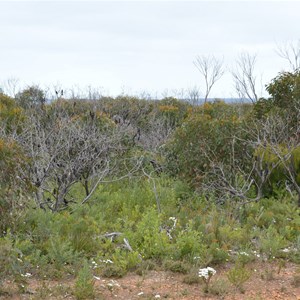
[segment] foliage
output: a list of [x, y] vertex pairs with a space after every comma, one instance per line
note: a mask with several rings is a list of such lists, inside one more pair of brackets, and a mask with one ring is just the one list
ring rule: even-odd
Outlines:
[[87, 262], [86, 263], [85, 261], [83, 266], [78, 273], [75, 284], [74, 290], [74, 294], [76, 298], [76, 299], [80, 300], [87, 299], [94, 299], [95, 295], [94, 286], [94, 279], [89, 266]]
[[174, 257], [177, 259], [189, 259], [187, 260], [193, 261], [195, 256], [196, 257], [201, 255], [202, 256], [204, 248], [203, 243], [203, 239], [201, 233], [198, 232], [190, 228], [189, 224], [187, 228], [187, 229], [180, 232], [176, 240]]
[[20, 106], [26, 109], [31, 108], [37, 108], [38, 106], [42, 106], [46, 103], [45, 95], [44, 91], [37, 86], [30, 86], [25, 89], [17, 94], [16, 96], [16, 100]]
[[260, 248], [261, 252], [266, 254], [268, 258], [273, 258], [278, 257], [279, 253], [279, 250], [285, 248], [286, 244], [286, 242], [282, 236], [281, 236], [274, 227], [275, 226], [271, 226], [263, 232], [260, 236]]
[[[261, 203], [251, 203], [241, 211], [238, 205], [218, 207], [207, 201], [200, 203], [193, 210], [188, 210], [194, 198], [193, 193], [178, 208], [172, 182], [161, 177], [159, 186], [162, 198], [162, 214], [159, 215], [153, 206], [154, 202], [149, 183], [137, 184], [122, 182], [99, 188], [89, 205], [85, 206], [74, 204], [71, 210], [54, 214], [49, 211], [29, 209], [15, 226], [15, 234], [10, 236], [9, 251], [16, 254], [14, 262], [22, 254], [22, 260], [27, 266], [26, 270], [40, 276], [59, 278], [76, 273], [85, 258], [97, 263], [92, 265], [95, 276], [120, 277], [135, 269], [142, 273], [153, 267], [148, 265], [163, 264], [166, 269], [178, 272], [187, 272], [192, 269], [234, 261], [241, 267], [256, 258], [252, 251], [264, 255], [288, 258], [296, 260], [293, 250], [283, 256], [282, 249], [289, 246], [292, 250], [297, 245], [299, 230], [299, 212], [291, 199], [263, 199]], [[178, 219], [176, 227], [169, 238], [164, 228], [170, 224], [169, 215]], [[105, 232], [119, 232], [123, 234], [112, 241], [102, 236]], [[133, 251], [122, 248], [124, 244], [123, 238], [127, 239]], [[229, 249], [238, 252], [236, 257], [229, 256]], [[13, 261], [6, 261], [4, 265], [10, 266]], [[244, 255], [243, 252], [249, 253], [250, 257]], [[109, 260], [113, 263], [104, 263]], [[150, 264], [145, 264], [145, 259]]]
[[[36, 87], [25, 89], [14, 100], [0, 93], [0, 224], [1, 234], [0, 241], [1, 279], [11, 275], [21, 285], [27, 271], [38, 278], [64, 278], [77, 273], [74, 295], [79, 299], [95, 297], [93, 276], [120, 277], [131, 271], [142, 274], [161, 265], [168, 270], [188, 274], [186, 282], [196, 282], [193, 270], [228, 263], [236, 264], [228, 274], [229, 281], [239, 289], [251, 274], [246, 268], [248, 263], [261, 258], [299, 261], [300, 237], [300, 219], [295, 197], [300, 190], [300, 150], [295, 119], [292, 110], [298, 113], [298, 74], [280, 74], [269, 86], [270, 99], [261, 99], [254, 104], [227, 104], [221, 101], [208, 102], [200, 106], [193, 106], [174, 98], [152, 101], [124, 95], [116, 98], [102, 98], [92, 101], [60, 98], [48, 104], [44, 101], [45, 93]], [[212, 294], [226, 294], [227, 283], [212, 280], [212, 284], [205, 289]], [[294, 105], [291, 111], [287, 103]], [[291, 93], [285, 98], [285, 92]]]
[[243, 292], [244, 288], [243, 289], [243, 284], [249, 280], [251, 276], [251, 272], [245, 267], [241, 266], [238, 264], [228, 271], [227, 276], [228, 280], [239, 290], [242, 292]]
[[164, 263], [164, 268], [167, 270], [169, 270], [175, 273], [179, 273], [186, 274], [188, 273], [191, 267], [188, 263], [181, 261], [166, 260]]
[[167, 157], [168, 161], [168, 166], [172, 173], [178, 175], [182, 178], [187, 180], [197, 187], [203, 180], [205, 176], [209, 171], [212, 166], [212, 160], [221, 161], [228, 164], [230, 158], [229, 154], [232, 147], [232, 138], [237, 132], [240, 122], [237, 110], [233, 107], [223, 102], [217, 102], [213, 103], [207, 103], [200, 107], [197, 112], [191, 113], [182, 126], [177, 128], [173, 139], [170, 143], [168, 147]]
[[19, 167], [25, 165], [28, 161], [19, 145], [15, 141], [0, 138], [0, 237], [9, 227], [14, 228], [15, 219], [20, 213], [24, 207], [26, 200], [26, 192], [29, 192], [28, 186], [19, 173]]
[[267, 117], [270, 113], [274, 113], [285, 117], [287, 123], [291, 130], [296, 125], [299, 118], [300, 91], [300, 74], [299, 70], [296, 70], [292, 72], [282, 72], [277, 75], [270, 83], [266, 85], [266, 89], [270, 96], [269, 98], [261, 98], [254, 106], [254, 111], [257, 118], [259, 119]]
[[10, 97], [0, 93], [0, 120], [1, 128], [2, 126], [6, 133], [11, 133], [15, 131], [20, 132], [22, 129], [22, 124], [25, 118], [25, 116], [21, 107], [17, 105], [16, 101], [12, 98], [10, 98]]
[[15, 141], [8, 139], [0, 139], [0, 175], [2, 188], [4, 185], [10, 187], [14, 186], [17, 182], [16, 178], [18, 173], [19, 166], [25, 165], [26, 161], [26, 157], [23, 152], [21, 147]]
[[160, 217], [158, 216], [156, 211], [153, 208], [146, 212], [143, 216], [140, 222], [136, 226], [136, 232], [132, 237], [132, 241], [137, 250], [141, 253], [142, 257], [146, 259], [151, 258], [161, 258], [168, 255], [169, 251], [169, 245], [167, 236], [164, 232], [160, 232]]
[[29, 161], [24, 152], [22, 147], [10, 136], [21, 132], [24, 120], [24, 115], [21, 108], [17, 106], [16, 102], [11, 98], [1, 93], [0, 94], [0, 237], [8, 226], [12, 226], [13, 220], [16, 216], [16, 211], [24, 204], [23, 201], [24, 195], [28, 190], [27, 183], [19, 172], [19, 167], [24, 166], [29, 163]]
[[199, 284], [201, 280], [200, 279], [197, 272], [196, 273], [194, 269], [193, 271], [192, 271], [183, 278], [183, 282], [190, 285], [195, 284]]
[[208, 290], [209, 294], [218, 296], [223, 297], [230, 291], [230, 287], [228, 281], [225, 279], [217, 279], [211, 283]]
[[299, 104], [300, 96], [300, 70], [292, 72], [283, 72], [273, 79], [270, 84], [267, 85], [267, 90], [272, 97], [272, 102], [273, 100], [274, 105], [284, 109], [288, 109], [295, 106], [293, 104]]

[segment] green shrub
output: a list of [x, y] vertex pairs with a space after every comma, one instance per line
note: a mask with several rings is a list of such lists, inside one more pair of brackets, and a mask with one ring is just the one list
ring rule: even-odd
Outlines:
[[225, 279], [220, 278], [213, 281], [210, 285], [208, 289], [209, 294], [219, 296], [223, 298], [230, 290], [230, 287], [228, 281]]
[[112, 259], [114, 266], [120, 269], [120, 270], [124, 270], [124, 273], [131, 270], [135, 269], [141, 261], [141, 257], [140, 257], [138, 252], [132, 251], [133, 252], [126, 250], [116, 249], [112, 255]]
[[24, 272], [25, 264], [24, 260], [20, 257], [22, 257], [22, 253], [18, 249], [13, 246], [13, 242], [10, 237], [11, 236], [7, 236], [3, 238], [0, 238], [0, 267], [1, 265], [0, 272], [0, 282], [8, 276], [22, 274], [20, 273]]
[[242, 265], [240, 266], [244, 266], [246, 265], [255, 259], [254, 255], [252, 254], [250, 250], [245, 250], [247, 251], [242, 251], [238, 252], [238, 256], [236, 258], [236, 263]]
[[26, 256], [26, 259], [34, 269], [35, 273], [41, 277], [45, 278], [49, 276], [49, 256], [48, 258], [47, 254], [42, 254], [42, 251], [39, 249], [34, 249], [31, 253], [31, 254]]
[[280, 256], [280, 249], [284, 248], [285, 247], [287, 243], [284, 238], [277, 231], [274, 226], [270, 226], [269, 228], [264, 230], [261, 234], [259, 238], [260, 250], [263, 253], [269, 257], [267, 258], [274, 258]]
[[101, 271], [101, 275], [102, 275], [109, 278], [113, 277], [118, 278], [119, 278], [123, 277], [126, 273], [127, 272], [125, 267], [124, 266], [112, 264], [113, 265], [108, 265], [104, 267]]
[[65, 265], [74, 263], [78, 260], [79, 256], [79, 255], [71, 246], [70, 242], [64, 241], [60, 239], [57, 237], [51, 237], [49, 241], [48, 254], [49, 260], [55, 267], [56, 268], [60, 270], [65, 267]]
[[184, 275], [183, 282], [184, 283], [191, 285], [194, 284], [199, 284], [201, 281], [201, 277], [200, 279], [196, 271], [195, 272], [191, 272], [185, 276]]
[[189, 224], [187, 229], [180, 232], [178, 238], [177, 236], [176, 242], [174, 245], [174, 255], [175, 259], [188, 259], [192, 262], [194, 259], [194, 257], [198, 257], [201, 256], [205, 248], [204, 249], [202, 234], [190, 228], [193, 226]]
[[158, 268], [158, 265], [152, 260], [144, 260], [139, 263], [135, 272], [139, 275], [141, 276], [145, 275], [148, 271], [155, 270], [159, 269]]
[[143, 259], [156, 258], [161, 258], [169, 254], [170, 244], [168, 237], [165, 232], [161, 231], [160, 226], [161, 222], [161, 218], [153, 207], [149, 211], [144, 214], [140, 222], [136, 226], [136, 232], [134, 233], [127, 232], [130, 241], [132, 241], [132, 247], [138, 251], [143, 257]]
[[74, 288], [74, 294], [76, 298], [76, 299], [80, 300], [89, 299], [94, 299], [95, 295], [94, 286], [94, 280], [93, 275], [87, 262], [85, 261], [76, 278], [76, 280]]
[[[184, 180], [186, 180], [192, 185], [197, 188], [200, 186], [204, 179], [204, 174], [209, 172], [210, 164], [207, 154], [212, 155], [214, 159], [229, 163], [231, 147], [231, 138], [233, 134], [237, 135], [239, 131], [238, 129], [241, 123], [241, 119], [237, 110], [234, 106], [225, 103], [221, 101], [217, 101], [213, 103], [206, 103], [197, 109], [197, 111], [188, 115], [181, 126], [177, 128], [172, 140], [168, 143], [166, 148], [167, 164], [168, 170], [173, 174]], [[237, 149], [236, 156], [241, 155], [241, 149]]]
[[75, 251], [79, 252], [83, 252], [87, 255], [95, 254], [98, 248], [97, 241], [94, 237], [98, 232], [97, 224], [89, 217], [87, 218], [81, 218], [77, 220], [73, 219], [69, 229], [68, 235], [68, 239], [69, 239], [72, 247]]
[[189, 263], [181, 261], [166, 260], [164, 263], [164, 268], [167, 270], [169, 270], [175, 273], [179, 273], [186, 274], [190, 271], [191, 267], [191, 266]]
[[225, 224], [227, 225], [220, 226], [219, 229], [218, 238], [219, 236], [220, 244], [229, 249], [242, 247], [240, 246], [245, 245], [249, 242], [249, 233], [243, 228], [239, 227], [235, 224]]
[[228, 280], [239, 290], [243, 293], [244, 289], [243, 284], [250, 279], [251, 275], [251, 273], [249, 270], [242, 266], [238, 264], [236, 264], [233, 268], [228, 271], [227, 276]]
[[210, 263], [215, 264], [220, 264], [224, 263], [229, 260], [229, 255], [227, 251], [219, 247], [220, 246], [216, 243], [212, 243], [214, 244], [211, 244], [207, 251], [208, 256], [211, 257], [210, 262]]

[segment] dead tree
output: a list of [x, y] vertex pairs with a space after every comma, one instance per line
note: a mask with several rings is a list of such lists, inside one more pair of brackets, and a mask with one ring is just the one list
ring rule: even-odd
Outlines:
[[224, 73], [223, 66], [223, 61], [218, 59], [213, 56], [206, 56], [202, 55], [202, 56], [198, 55], [200, 56], [197, 56], [194, 62], [193, 62], [195, 66], [199, 71], [204, 80], [205, 84], [205, 91], [204, 102], [206, 103], [211, 90], [217, 81], [222, 77]]
[[[232, 148], [230, 152], [230, 159], [226, 162], [217, 158], [212, 149], [207, 146], [202, 149], [209, 162], [209, 168], [206, 174], [206, 179], [203, 183], [202, 189], [210, 193], [216, 193], [218, 197], [218, 202], [223, 203], [229, 198], [235, 198], [242, 204], [254, 201], [259, 201], [264, 195], [264, 188], [268, 185], [275, 170], [282, 173], [282, 178], [286, 181], [277, 184], [286, 184], [283, 186], [296, 192], [298, 196], [298, 204], [300, 207], [300, 185], [297, 179], [299, 172], [296, 168], [295, 161], [295, 150], [300, 149], [300, 124], [291, 129], [286, 120], [286, 116], [274, 113], [261, 120], [256, 119], [252, 122], [249, 121], [242, 129], [242, 133], [232, 137]], [[237, 154], [242, 152], [242, 156]]]
[[283, 45], [278, 45], [276, 51], [279, 56], [284, 59], [287, 60], [292, 71], [295, 71], [299, 69], [300, 67], [300, 38], [298, 41], [292, 42], [287, 43]]
[[251, 56], [250, 54], [246, 53], [242, 53], [237, 61], [235, 70], [232, 71], [232, 75], [234, 80], [235, 88], [240, 98], [247, 99], [254, 103], [259, 99], [257, 89], [257, 78], [255, 74], [256, 55]]
[[[25, 128], [20, 134], [15, 136], [16, 141], [21, 145], [27, 155], [30, 159], [30, 163], [20, 170], [23, 178], [31, 183], [34, 191], [37, 205], [43, 208], [48, 208], [54, 211], [58, 211], [65, 208], [72, 199], [70, 197], [70, 191], [75, 184], [84, 180], [86, 194], [84, 199], [77, 199], [78, 202], [84, 203], [88, 201], [100, 183], [104, 181], [109, 176], [113, 176], [115, 171], [119, 169], [119, 163], [125, 159], [126, 148], [123, 143], [124, 135], [118, 128], [108, 123], [107, 126], [97, 120], [90, 118], [85, 119], [80, 116], [71, 116], [63, 110], [56, 109], [52, 113], [50, 119], [46, 117], [46, 114], [36, 114], [31, 112], [28, 116]], [[134, 172], [136, 165], [131, 164], [131, 168], [125, 169], [123, 166], [123, 171], [126, 173]], [[126, 176], [121, 172], [119, 177]]]
[[3, 92], [11, 97], [15, 97], [19, 91], [20, 87], [20, 81], [19, 79], [14, 77], [11, 77], [6, 80], [2, 81], [1, 86], [2, 84], [3, 90]]

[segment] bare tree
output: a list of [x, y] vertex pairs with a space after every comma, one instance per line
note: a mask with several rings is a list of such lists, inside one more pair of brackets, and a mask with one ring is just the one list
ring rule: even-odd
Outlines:
[[194, 106], [199, 105], [201, 100], [201, 94], [199, 89], [195, 86], [196, 87], [189, 88], [187, 91], [187, 100]]
[[239, 57], [236, 63], [236, 69], [232, 71], [232, 75], [234, 80], [235, 88], [240, 98], [249, 99], [253, 104], [258, 100], [257, 85], [257, 78], [254, 71], [255, 67], [256, 59], [256, 55], [251, 55], [248, 53], [242, 53]]
[[[238, 137], [233, 137], [232, 140], [232, 149], [231, 149], [229, 162], [225, 163], [224, 161], [216, 160], [212, 151], [206, 151], [205, 154], [209, 162], [210, 167], [206, 175], [206, 179], [203, 183], [203, 189], [208, 192], [217, 194], [218, 200], [219, 203], [223, 203], [229, 198], [236, 198], [241, 204], [245, 204], [249, 202], [258, 201], [263, 197], [263, 188], [270, 176], [272, 172], [279, 164], [279, 162], [271, 164], [266, 163], [265, 158], [267, 154], [267, 150], [265, 149], [258, 155], [254, 157], [253, 154], [257, 146], [257, 141], [248, 140], [244, 140]], [[243, 150], [244, 158], [238, 157], [237, 152], [241, 150], [235, 149], [240, 147], [243, 143]], [[237, 147], [236, 144], [240, 144]]]
[[[300, 148], [300, 125], [297, 121], [292, 128], [286, 119], [290, 116], [282, 117], [276, 115], [273, 121], [273, 126], [267, 123], [266, 125], [265, 132], [271, 133], [271, 138], [268, 139], [268, 144], [264, 143], [263, 145], [272, 155], [276, 157], [277, 161], [280, 166], [283, 173], [286, 179], [285, 185], [288, 190], [292, 189], [297, 193], [298, 199], [298, 205], [300, 208], [300, 185], [298, 180], [299, 174], [299, 170], [297, 170], [297, 160], [300, 158], [297, 158], [297, 152]], [[299, 108], [295, 107], [298, 115], [298, 120], [300, 117], [300, 112]]]
[[145, 150], [151, 152], [155, 154], [161, 154], [163, 147], [175, 129], [171, 121], [167, 119], [158, 118], [154, 116], [149, 121], [147, 128], [141, 130], [138, 140], [136, 140], [136, 144], [141, 146]]
[[6, 80], [2, 82], [2, 86], [4, 93], [14, 98], [19, 91], [20, 85], [20, 80], [18, 78], [14, 77], [11, 77]]
[[[217, 193], [219, 202], [223, 202], [230, 197], [234, 197], [239, 200], [243, 204], [254, 201], [258, 201], [264, 196], [263, 189], [270, 183], [271, 177], [276, 170], [282, 173], [282, 181], [277, 184], [284, 184], [288, 190], [294, 190], [298, 196], [298, 204], [300, 207], [300, 185], [297, 179], [298, 174], [296, 168], [295, 150], [299, 149], [300, 145], [300, 125], [296, 124], [294, 128], [291, 128], [286, 121], [286, 117], [278, 114], [274, 114], [262, 119], [253, 121], [248, 123], [242, 130], [242, 134], [232, 137], [232, 148], [230, 152], [230, 159], [226, 162], [217, 158], [212, 149], [207, 146], [203, 149], [205, 155], [209, 162], [210, 167], [206, 175], [206, 179], [203, 183], [203, 187], [208, 193]], [[244, 155], [237, 155], [241, 153]]]
[[203, 78], [205, 82], [205, 91], [204, 102], [206, 103], [211, 90], [217, 81], [222, 77], [224, 73], [223, 64], [223, 60], [218, 60], [216, 57], [212, 56], [208, 56], [201, 55], [197, 56], [194, 62], [193, 62], [196, 67], [199, 71]]
[[300, 67], [300, 38], [298, 41], [292, 42], [287, 43], [283, 45], [277, 45], [277, 47], [276, 51], [279, 56], [288, 61], [289, 64], [293, 72], [299, 69]]
[[[105, 124], [106, 120], [97, 120], [95, 113], [91, 112], [84, 117], [70, 115], [57, 105], [52, 113], [40, 111], [36, 114], [32, 111], [28, 112], [27, 121], [22, 132], [14, 135], [14, 139], [21, 145], [31, 162], [20, 168], [20, 177], [31, 184], [34, 193], [37, 206], [43, 208], [48, 208], [54, 211], [58, 211], [65, 208], [70, 201], [74, 201], [84, 203], [88, 201], [100, 183], [106, 181], [107, 176], [111, 176], [111, 181], [117, 169], [119, 178], [132, 173], [138, 168], [138, 164], [130, 163], [128, 168], [125, 159], [126, 148], [123, 142], [125, 134], [115, 126], [109, 123]], [[84, 184], [86, 194], [83, 199], [71, 199], [71, 189], [75, 184], [80, 182]]]

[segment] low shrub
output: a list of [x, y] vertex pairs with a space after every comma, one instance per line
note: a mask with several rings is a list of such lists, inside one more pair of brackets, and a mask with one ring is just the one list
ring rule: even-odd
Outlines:
[[169, 270], [175, 273], [179, 273], [186, 274], [190, 271], [191, 267], [191, 266], [189, 263], [181, 261], [166, 260], [163, 265], [166, 270]]
[[94, 299], [95, 295], [94, 284], [94, 280], [93, 275], [87, 262], [86, 263], [85, 261], [83, 266], [79, 271], [76, 280], [74, 288], [74, 294], [76, 298], [76, 299], [80, 300], [89, 299]]
[[251, 276], [251, 272], [249, 270], [242, 266], [238, 264], [236, 264], [233, 268], [228, 271], [227, 276], [227, 277], [231, 284], [233, 284], [240, 292], [244, 292], [244, 283], [248, 281], [249, 280]]

